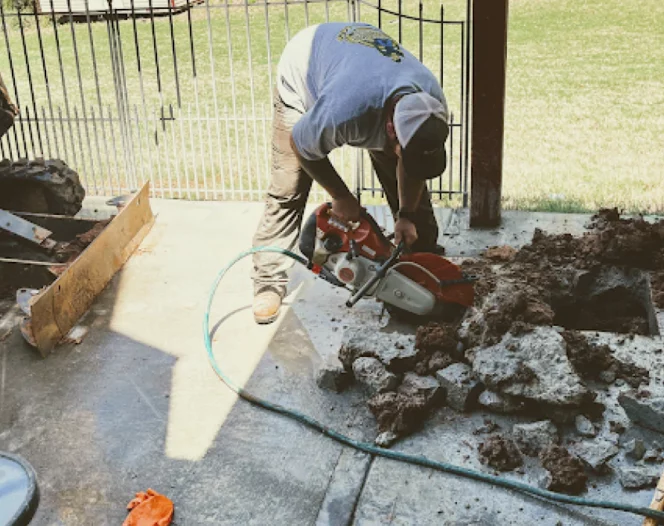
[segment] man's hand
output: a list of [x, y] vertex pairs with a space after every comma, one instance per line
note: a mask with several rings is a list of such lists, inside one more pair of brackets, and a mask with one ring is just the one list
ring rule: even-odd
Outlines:
[[410, 247], [416, 242], [418, 238], [417, 231], [415, 224], [409, 220], [404, 218], [397, 219], [395, 226], [395, 241], [397, 245], [402, 241], [404, 241], [405, 245]]
[[353, 221], [357, 221], [360, 219], [361, 211], [360, 205], [356, 198], [351, 193], [338, 199], [332, 199], [332, 214], [337, 218], [343, 222], [346, 223]]

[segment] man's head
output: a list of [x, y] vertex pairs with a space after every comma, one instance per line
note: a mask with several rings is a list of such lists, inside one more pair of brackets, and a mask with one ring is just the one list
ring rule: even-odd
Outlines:
[[388, 132], [398, 143], [401, 157], [407, 174], [412, 177], [423, 179], [430, 179], [441, 175], [446, 167], [446, 154], [444, 145], [449, 133], [448, 120], [448, 111], [446, 105], [427, 93], [419, 92], [405, 95], [396, 102], [391, 121], [388, 125]]

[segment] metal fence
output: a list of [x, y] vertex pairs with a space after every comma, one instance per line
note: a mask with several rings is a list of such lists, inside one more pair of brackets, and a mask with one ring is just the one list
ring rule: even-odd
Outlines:
[[[78, 171], [90, 195], [115, 195], [131, 191], [150, 179], [153, 196], [170, 198], [254, 200], [261, 199], [269, 181], [272, 89], [279, 54], [290, 37], [308, 25], [329, 21], [365, 21], [381, 27], [406, 47], [439, 76], [454, 120], [447, 146], [449, 157], [448, 170], [440, 179], [429, 182], [432, 193], [438, 198], [461, 196], [464, 206], [467, 200], [469, 83], [468, 0], [454, 0], [450, 6], [424, 4], [417, 0], [285, 0], [246, 0], [194, 3], [189, 0], [96, 0], [33, 0], [38, 3], [21, 7], [0, 6], [4, 51], [0, 53], [0, 71], [21, 112], [14, 127], [0, 142], [0, 156], [11, 159], [38, 157], [61, 158]], [[381, 191], [365, 152], [343, 147], [332, 154], [332, 161], [346, 180], [366, 200], [381, 198]], [[315, 199], [324, 198], [319, 189]]]

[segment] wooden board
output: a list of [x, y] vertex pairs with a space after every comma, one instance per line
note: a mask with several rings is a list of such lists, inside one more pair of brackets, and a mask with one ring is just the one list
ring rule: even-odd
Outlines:
[[154, 217], [149, 202], [149, 182], [142, 188], [88, 247], [79, 256], [62, 275], [38, 296], [32, 305], [31, 312], [31, 322], [33, 339], [42, 356], [46, 356], [70, 330], [90, 307], [97, 296], [106, 286], [115, 274], [124, 264], [149, 231], [154, 221]]
[[[660, 511], [664, 511], [664, 474], [662, 474], [657, 486], [655, 493], [651, 502], [650, 508], [654, 510]], [[658, 526], [658, 521], [654, 519], [650, 518], [646, 518], [643, 523], [643, 526]]]

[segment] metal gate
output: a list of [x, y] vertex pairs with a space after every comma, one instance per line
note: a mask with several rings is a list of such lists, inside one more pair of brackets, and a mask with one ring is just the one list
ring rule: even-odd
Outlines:
[[[279, 54], [290, 37], [308, 25], [329, 21], [365, 21], [380, 27], [407, 48], [439, 76], [449, 104], [453, 121], [447, 146], [449, 155], [448, 169], [442, 177], [429, 183], [434, 198], [460, 197], [465, 207], [468, 193], [469, 31], [469, 0], [455, 0], [449, 5], [427, 5], [417, 0], [300, 0], [209, 0], [193, 3], [189, 0], [129, 0], [109, 2], [104, 10], [97, 1], [92, 9], [88, 0], [44, 0], [26, 5], [25, 0], [14, 0], [15, 6], [0, 5], [4, 52], [0, 52], [0, 70], [21, 113], [14, 127], [0, 142], [0, 156], [11, 159], [40, 157], [61, 158], [79, 172], [89, 195], [115, 195], [135, 190], [143, 181], [150, 180], [153, 196], [167, 198], [261, 200], [269, 180], [272, 88]], [[348, 183], [368, 200], [383, 195], [364, 152], [343, 147], [332, 154], [332, 161]], [[322, 190], [316, 189], [313, 198], [324, 199]]]

